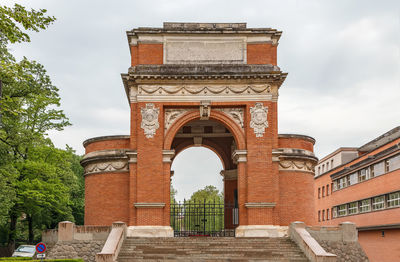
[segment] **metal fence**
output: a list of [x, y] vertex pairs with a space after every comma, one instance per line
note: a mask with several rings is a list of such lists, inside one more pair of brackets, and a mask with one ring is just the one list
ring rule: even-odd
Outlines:
[[194, 201], [172, 202], [170, 207], [171, 221], [171, 226], [174, 230], [174, 235], [177, 237], [200, 236], [210, 236], [214, 237], [223, 236], [230, 236], [234, 237], [234, 229], [238, 224], [238, 209], [233, 206], [235, 205], [228, 203], [224, 203], [218, 199], [217, 200], [207, 201]]

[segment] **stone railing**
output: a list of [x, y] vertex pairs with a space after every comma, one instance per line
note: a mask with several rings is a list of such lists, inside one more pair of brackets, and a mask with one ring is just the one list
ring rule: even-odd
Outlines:
[[329, 241], [358, 242], [358, 232], [354, 223], [348, 222], [344, 222], [339, 224], [339, 226], [312, 226], [306, 227], [307, 230], [311, 235], [314, 238], [318, 241]]
[[78, 240], [76, 241], [106, 240], [112, 227], [108, 226], [77, 226], [72, 222], [67, 221], [63, 221], [58, 224], [58, 229], [45, 230], [42, 234], [42, 242], [49, 244], [54, 244], [58, 242], [73, 241]]
[[297, 243], [297, 244], [311, 262], [336, 262], [338, 257], [334, 254], [326, 252], [321, 246], [310, 234], [306, 229], [306, 225], [302, 222], [292, 222], [289, 228], [289, 234], [291, 239]]
[[124, 240], [125, 240], [126, 236], [127, 227], [125, 223], [121, 222], [115, 222], [112, 224], [112, 228], [110, 233], [105, 243], [101, 252], [96, 254], [96, 262], [112, 262], [116, 261], [117, 258], [122, 245]]

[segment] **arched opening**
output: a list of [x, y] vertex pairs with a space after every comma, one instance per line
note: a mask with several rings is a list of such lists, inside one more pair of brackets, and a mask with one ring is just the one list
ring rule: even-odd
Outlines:
[[[172, 181], [177, 177], [173, 185], [181, 184], [175, 188], [181, 190], [182, 194], [171, 200], [170, 210], [171, 218], [170, 222], [175, 232], [175, 236], [201, 235], [210, 236], [234, 236], [234, 230], [238, 223], [238, 204], [237, 165], [232, 158], [232, 154], [236, 149], [236, 141], [229, 129], [224, 126], [221, 122], [213, 120], [204, 120], [194, 119], [182, 125], [176, 132], [171, 144], [171, 149], [175, 150], [175, 156], [171, 165]], [[203, 187], [211, 184], [207, 181], [217, 181], [217, 184], [211, 183], [222, 193], [220, 197], [212, 195], [216, 192], [210, 187], [207, 188]], [[190, 192], [190, 189], [202, 189], [199, 195], [195, 195], [191, 197], [194, 191]], [[176, 203], [174, 200], [183, 200], [185, 198], [185, 202]], [[208, 156], [211, 160], [208, 164], [207, 160]], [[209, 198], [203, 194], [210, 194]], [[220, 179], [220, 185], [218, 185], [218, 179]]]

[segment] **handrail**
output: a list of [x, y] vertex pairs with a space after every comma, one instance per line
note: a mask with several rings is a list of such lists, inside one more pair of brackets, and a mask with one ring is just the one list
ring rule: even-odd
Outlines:
[[338, 257], [334, 254], [325, 251], [313, 237], [309, 233], [305, 228], [305, 224], [302, 222], [292, 222], [289, 228], [289, 234], [291, 239], [297, 243], [297, 244], [311, 262], [336, 262]]
[[103, 247], [101, 252], [96, 254], [96, 262], [115, 262], [117, 258], [122, 245], [126, 237], [126, 224], [122, 222], [115, 222], [112, 224], [112, 228], [110, 233]]

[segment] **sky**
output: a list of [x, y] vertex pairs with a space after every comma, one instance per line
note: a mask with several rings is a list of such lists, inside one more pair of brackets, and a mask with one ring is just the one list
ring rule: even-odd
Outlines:
[[[127, 72], [130, 62], [129, 48], [125, 32], [138, 27], [162, 27], [162, 22], [247, 22], [247, 27], [270, 27], [283, 31], [278, 48], [278, 64], [283, 71], [290, 73], [281, 88], [278, 106], [279, 133], [295, 133], [309, 135], [316, 139], [315, 152], [317, 157], [321, 158], [338, 148], [346, 146], [355, 147], [362, 145], [400, 124], [400, 2], [396, 0], [280, 0], [213, 0], [134, 0], [118, 1], [44, 0], [26, 1], [17, 1], [27, 7], [48, 9], [48, 14], [56, 17], [57, 21], [44, 31], [31, 34], [31, 42], [11, 46], [12, 52], [18, 58], [25, 56], [44, 65], [53, 82], [60, 90], [62, 108], [73, 125], [60, 132], [50, 132], [50, 136], [56, 146], [64, 148], [67, 143], [80, 154], [84, 153], [82, 142], [91, 137], [129, 133], [129, 108], [120, 75]], [[182, 152], [175, 159], [171, 168], [175, 170], [173, 185], [178, 191], [178, 199], [189, 198], [192, 192], [209, 184], [222, 188], [222, 179], [219, 173], [222, 168], [221, 162], [212, 151], [202, 148], [191, 148]], [[14, 1], [4, 0], [5, 5], [13, 5]]]

